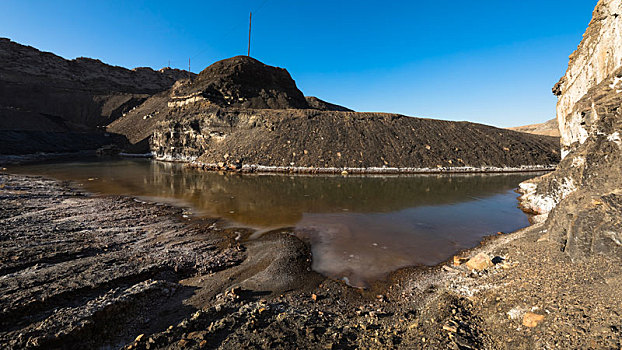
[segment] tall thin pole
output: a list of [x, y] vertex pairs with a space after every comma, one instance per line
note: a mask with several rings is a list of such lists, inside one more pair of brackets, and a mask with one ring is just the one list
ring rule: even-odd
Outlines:
[[188, 65], [188, 69], [189, 73], [191, 70], [191, 66], [190, 62], [191, 58], [189, 58]]
[[248, 51], [247, 56], [250, 57], [251, 38], [251, 30], [252, 16], [252, 12], [249, 12], [249, 30], [248, 47]]

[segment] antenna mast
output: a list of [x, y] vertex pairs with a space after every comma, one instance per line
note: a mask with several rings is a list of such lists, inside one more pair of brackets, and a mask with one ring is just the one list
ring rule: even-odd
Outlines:
[[252, 12], [249, 12], [249, 30], [248, 47], [248, 51], [247, 56], [250, 57], [251, 38], [251, 30], [252, 16]]

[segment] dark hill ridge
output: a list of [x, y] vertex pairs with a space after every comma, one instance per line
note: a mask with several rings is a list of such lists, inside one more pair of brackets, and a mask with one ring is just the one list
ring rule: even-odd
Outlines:
[[89, 91], [112, 92], [110, 91], [140, 94], [150, 94], [169, 89], [177, 80], [193, 77], [195, 74], [179, 69], [164, 68], [156, 71], [148, 67], [139, 67], [131, 69], [106, 64], [96, 59], [81, 57], [72, 60], [68, 60], [49, 52], [44, 52], [30, 46], [22, 45], [5, 38], [0, 38], [0, 75], [2, 83], [48, 83], [53, 82], [52, 87], [62, 87], [72, 89], [81, 89]]
[[219, 61], [209, 66], [200, 73], [195, 80], [181, 86], [174, 91], [173, 98], [180, 101], [193, 97], [199, 97], [207, 100], [216, 105], [223, 107], [233, 107], [259, 109], [299, 109], [310, 108], [303, 94], [297, 87], [290, 75], [285, 69], [266, 65], [256, 59], [245, 56], [238, 56]]
[[325, 101], [313, 96], [306, 96], [305, 98], [310, 107], [314, 109], [326, 111], [338, 111], [355, 112], [348, 108]]
[[[69, 60], [3, 39], [0, 43], [0, 132], [11, 132], [9, 144], [0, 144], [0, 154], [49, 151], [62, 144], [64, 151], [92, 148], [100, 144], [117, 142], [125, 151], [135, 153], [152, 152], [164, 159], [198, 160], [206, 164], [231, 163], [274, 167], [383, 168], [493, 167], [550, 166], [558, 161], [557, 139], [522, 134], [477, 124], [449, 122], [378, 113], [358, 113], [313, 97], [305, 98], [286, 69], [266, 65], [250, 57], [238, 56], [214, 63], [195, 77], [192, 73], [168, 69], [154, 71], [148, 68], [128, 69], [107, 65], [97, 60], [81, 58]], [[105, 125], [109, 133], [120, 137], [104, 138], [98, 129]], [[99, 140], [87, 144], [84, 139]]]
[[383, 168], [418, 168], [411, 171], [417, 171], [426, 168], [444, 170], [471, 168], [511, 168], [549, 166], [559, 162], [559, 144], [557, 138], [526, 134], [474, 123], [445, 121], [410, 117], [394, 114], [307, 110], [258, 110], [210, 108], [200, 102], [172, 115], [157, 125], [151, 143], [152, 149], [159, 159], [188, 161], [197, 160], [199, 165], [213, 166], [220, 164], [280, 167], [274, 171], [315, 171], [319, 168], [332, 169], [355, 168], [359, 171], [381, 172]]
[[[3, 142], [0, 146], [0, 154], [14, 154], [16, 149], [21, 153], [48, 152], [58, 146], [58, 151], [89, 149], [102, 143], [111, 143], [111, 139], [106, 139], [98, 128], [108, 124], [143, 102], [154, 93], [167, 90], [178, 80], [184, 78], [192, 78], [194, 74], [181, 70], [165, 68], [158, 71], [148, 68], [136, 68], [132, 70], [120, 67], [108, 65], [98, 60], [86, 58], [68, 60], [56, 55], [13, 42], [5, 38], [0, 38], [0, 137], [12, 142]], [[89, 138], [101, 142], [82, 142]]]
[[150, 150], [127, 146], [131, 152], [153, 152], [159, 159], [191, 161], [196, 160], [201, 164], [215, 165], [220, 163], [283, 168], [355, 168], [359, 169], [384, 168], [479, 168], [494, 168], [549, 167], [559, 161], [558, 142], [556, 138], [530, 135], [467, 122], [455, 122], [416, 118], [392, 114], [351, 112], [347, 108], [331, 104], [316, 98], [305, 98], [285, 69], [268, 66], [252, 58], [240, 56], [213, 63], [192, 81], [180, 81], [167, 92], [155, 95], [134, 110], [111, 124], [107, 130], [126, 136], [131, 143], [145, 145], [149, 139]]

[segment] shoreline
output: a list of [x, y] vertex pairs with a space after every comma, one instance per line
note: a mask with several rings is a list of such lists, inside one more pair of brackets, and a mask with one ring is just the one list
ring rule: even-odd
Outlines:
[[260, 173], [315, 174], [378, 174], [382, 175], [401, 174], [439, 174], [500, 173], [538, 172], [553, 171], [557, 168], [557, 164], [541, 165], [528, 165], [517, 167], [497, 167], [493, 166], [471, 167], [467, 166], [463, 167], [443, 167], [431, 168], [409, 167], [368, 167], [364, 168], [352, 167], [325, 167], [281, 166], [270, 166], [254, 164], [227, 164], [205, 163], [197, 161], [196, 157], [184, 158], [152, 155], [152, 159], [163, 162], [182, 163], [191, 168], [208, 171], [228, 171], [246, 173]]
[[[275, 174], [319, 174], [346, 175], [350, 174], [361, 175], [429, 174], [494, 174], [515, 173], [548, 172], [556, 170], [557, 164], [541, 165], [528, 165], [517, 167], [497, 167], [493, 166], [471, 167], [444, 167], [430, 168], [408, 167], [369, 167], [365, 168], [347, 167], [311, 167], [250, 165], [251, 164], [236, 165], [218, 164], [198, 162], [195, 158], [181, 159], [170, 157], [160, 157], [150, 153], [137, 154], [120, 152], [117, 157], [133, 159], [151, 159], [157, 161], [171, 163], [180, 163], [194, 169], [209, 171], [224, 171], [240, 173]], [[42, 153], [19, 155], [0, 155], [0, 166], [26, 164], [39, 162], [72, 160], [87, 157], [92, 158], [96, 156], [96, 150], [86, 150], [77, 152], [53, 153]]]

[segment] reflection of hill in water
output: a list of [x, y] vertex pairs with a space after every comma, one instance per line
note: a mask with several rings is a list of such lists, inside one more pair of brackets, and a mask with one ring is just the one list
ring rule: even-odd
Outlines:
[[385, 177], [253, 175], [222, 174], [185, 169], [179, 164], [152, 162], [144, 160], [119, 160], [106, 162], [40, 165], [22, 168], [21, 172], [40, 174], [82, 182], [87, 190], [103, 193], [165, 198], [191, 205], [209, 215], [222, 217], [240, 224], [263, 229], [294, 225], [297, 236], [311, 242], [314, 270], [330, 277], [342, 279], [355, 286], [366, 286], [369, 282], [383, 277], [388, 273], [404, 266], [436, 264], [448, 258], [457, 251], [475, 246], [483, 236], [499, 231], [509, 232], [527, 225], [526, 216], [520, 214], [514, 195], [509, 191], [534, 174], [480, 175], [433, 175]]
[[243, 224], [266, 227], [297, 224], [303, 213], [333, 213], [346, 211], [363, 213], [396, 211], [412, 207], [458, 203], [499, 194], [515, 188], [518, 183], [536, 175], [532, 174], [484, 175], [432, 175], [388, 177], [253, 175], [222, 174], [185, 169], [182, 165], [142, 160], [123, 160], [107, 162], [58, 164], [45, 167], [41, 166], [25, 167], [20, 171], [49, 175], [63, 179], [84, 180], [97, 177], [97, 181], [84, 181], [89, 190], [106, 193], [147, 196], [172, 197], [190, 203], [208, 214], [223, 217]]
[[499, 175], [435, 175], [392, 177], [289, 176], [279, 175], [222, 175], [217, 173], [188, 170], [181, 171], [174, 165], [163, 163], [152, 163], [153, 187], [163, 191], [159, 195], [182, 197], [213, 214], [247, 224], [264, 226], [285, 225], [292, 225], [299, 221], [303, 213], [326, 213], [347, 211], [363, 213], [396, 211], [411, 207], [459, 203], [506, 192], [516, 187], [518, 183], [532, 176], [523, 174]]

